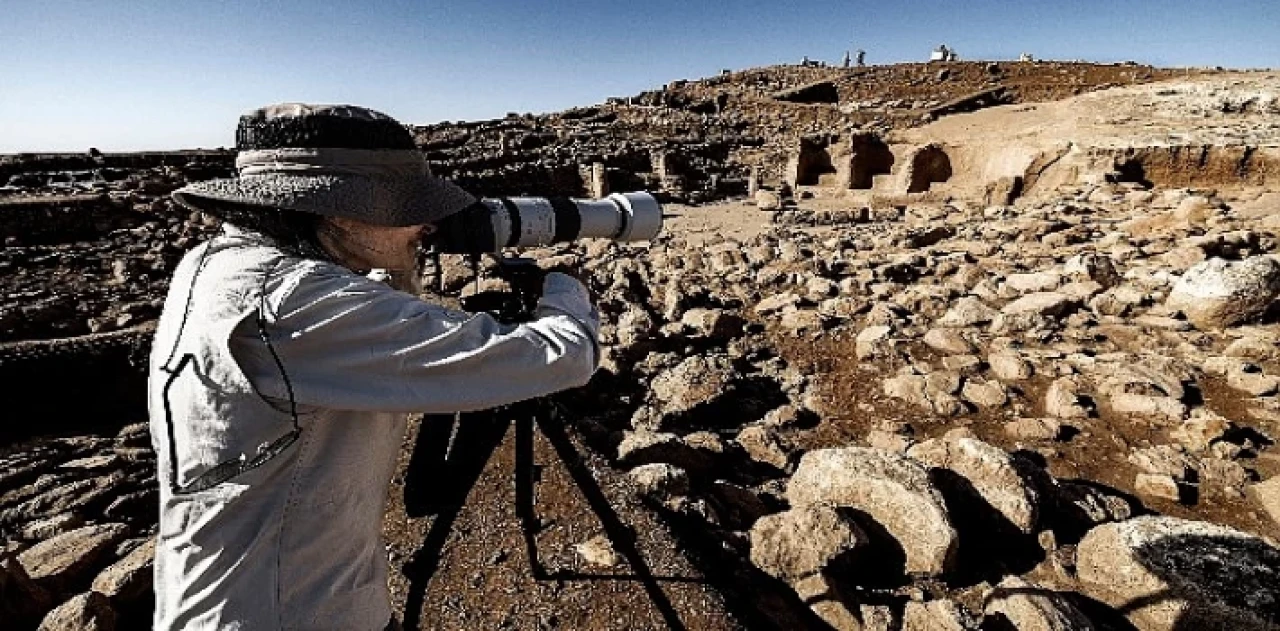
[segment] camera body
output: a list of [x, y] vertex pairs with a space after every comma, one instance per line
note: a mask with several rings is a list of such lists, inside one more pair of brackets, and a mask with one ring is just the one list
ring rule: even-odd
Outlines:
[[535, 247], [574, 241], [583, 238], [602, 238], [622, 242], [651, 240], [660, 234], [663, 226], [662, 207], [653, 196], [644, 192], [614, 193], [599, 200], [531, 197], [487, 198], [439, 222], [431, 244], [437, 252], [449, 254], [477, 254], [497, 252], [509, 247]]

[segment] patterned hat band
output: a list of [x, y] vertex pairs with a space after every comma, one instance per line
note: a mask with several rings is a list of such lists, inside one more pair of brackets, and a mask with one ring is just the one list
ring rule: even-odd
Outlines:
[[238, 152], [235, 163], [241, 177], [281, 174], [300, 175], [313, 175], [362, 176], [378, 178], [413, 178], [431, 174], [423, 153], [417, 150], [393, 149], [305, 148], [279, 148], [247, 150]]

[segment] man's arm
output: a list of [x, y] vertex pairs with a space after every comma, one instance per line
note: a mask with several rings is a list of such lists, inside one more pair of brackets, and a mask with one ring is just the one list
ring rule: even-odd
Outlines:
[[[285, 275], [268, 296], [267, 330], [298, 404], [335, 409], [440, 413], [486, 409], [586, 384], [598, 363], [598, 317], [583, 285], [562, 274], [548, 274], [533, 322], [517, 325], [502, 324], [487, 314], [470, 314], [434, 305], [331, 265], [312, 265]], [[251, 382], [265, 396], [288, 399], [284, 378], [257, 330], [254, 317], [244, 320], [232, 336], [231, 348]]]

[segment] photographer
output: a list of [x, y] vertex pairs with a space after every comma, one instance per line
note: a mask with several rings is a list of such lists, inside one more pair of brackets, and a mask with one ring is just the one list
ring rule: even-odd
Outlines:
[[[149, 405], [162, 502], [155, 565], [155, 629], [394, 629], [387, 585], [387, 553], [380, 536], [386, 496], [410, 412], [437, 413], [485, 409], [585, 384], [597, 366], [598, 317], [582, 284], [564, 274], [547, 274], [533, 321], [518, 326], [424, 302], [416, 296], [418, 249], [440, 220], [475, 203], [474, 197], [430, 174], [407, 129], [384, 114], [352, 106], [284, 104], [260, 109], [241, 118], [237, 132], [239, 178], [196, 183], [173, 193], [179, 203], [223, 220], [219, 234], [187, 254], [175, 272], [155, 338], [150, 365]], [[377, 268], [390, 271], [390, 285], [365, 276]]]

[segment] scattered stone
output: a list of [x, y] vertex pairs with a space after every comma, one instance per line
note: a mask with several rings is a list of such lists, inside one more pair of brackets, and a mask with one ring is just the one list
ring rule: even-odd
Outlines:
[[1171, 308], [1182, 311], [1193, 324], [1202, 329], [1221, 329], [1257, 320], [1280, 293], [1280, 263], [1268, 256], [1257, 256], [1238, 261], [1231, 261], [1215, 258], [1196, 265], [1187, 271], [1172, 288], [1166, 303]]
[[1276, 476], [1264, 481], [1250, 486], [1248, 492], [1255, 503], [1262, 507], [1265, 511], [1276, 524], [1280, 525], [1280, 476]]
[[1079, 378], [1072, 376], [1057, 378], [1046, 391], [1044, 406], [1046, 414], [1054, 418], [1069, 419], [1086, 418], [1091, 415], [1091, 410], [1081, 395], [1083, 384]]
[[970, 616], [954, 601], [945, 599], [922, 602], [909, 602], [905, 605], [903, 617], [902, 631], [976, 631], [979, 627], [976, 621]]
[[1012, 352], [999, 352], [990, 354], [987, 360], [993, 374], [999, 379], [1006, 381], [1018, 381], [1030, 378], [1035, 373], [1032, 365], [1017, 354]]
[[103, 524], [83, 527], [44, 541], [22, 552], [17, 558], [30, 576], [37, 584], [56, 592], [87, 577], [104, 553], [112, 549], [130, 533], [128, 527], [121, 524]]
[[599, 535], [574, 546], [575, 552], [589, 565], [612, 568], [624, 564], [624, 559], [613, 547], [608, 537], [604, 535]]
[[1180, 501], [1182, 494], [1177, 481], [1169, 475], [1141, 473], [1135, 478], [1135, 490], [1141, 496], [1148, 498], [1156, 498], [1176, 502]]
[[777, 193], [772, 191], [761, 189], [756, 192], [755, 201], [756, 207], [762, 211], [776, 211], [782, 209], [782, 199]]
[[625, 432], [624, 437], [618, 448], [618, 459], [621, 464], [631, 466], [659, 463], [671, 464], [689, 471], [704, 472], [714, 467], [714, 455], [706, 450], [696, 448], [672, 433], [638, 430]]
[[1122, 279], [1116, 270], [1113, 262], [1110, 257], [1096, 253], [1085, 253], [1074, 256], [1065, 263], [1063, 270], [1064, 275], [1075, 280], [1085, 280], [1095, 282], [1107, 289], [1120, 285]]
[[787, 487], [787, 497], [793, 506], [826, 503], [854, 508], [867, 514], [888, 532], [906, 552], [906, 572], [937, 575], [952, 569], [958, 536], [952, 525], [942, 496], [930, 481], [927, 471], [917, 463], [900, 455], [869, 448], [846, 447], [810, 451], [803, 456]]
[[640, 494], [647, 497], [664, 500], [674, 496], [685, 495], [689, 490], [689, 476], [685, 470], [670, 464], [660, 462], [637, 466], [628, 472], [630, 479], [635, 483]]
[[1092, 631], [1096, 628], [1086, 615], [1060, 593], [1028, 582], [1018, 577], [1010, 576], [1003, 579], [986, 600], [984, 611], [987, 617], [986, 623], [997, 621], [1016, 631]]
[[152, 587], [152, 569], [155, 553], [155, 539], [151, 538], [99, 574], [92, 583], [92, 590], [109, 598], [115, 603], [132, 603], [150, 592]]
[[966, 340], [959, 333], [952, 329], [934, 328], [927, 331], [923, 338], [925, 344], [937, 351], [954, 355], [962, 355], [971, 353], [975, 350], [972, 344]]
[[1056, 419], [1048, 418], [1021, 418], [1004, 424], [1005, 433], [1016, 440], [1033, 441], [1054, 441], [1063, 439], [1065, 425]]
[[40, 624], [38, 631], [113, 631], [116, 627], [117, 615], [106, 596], [91, 591], [77, 595], [48, 613]]
[[938, 326], [957, 328], [970, 327], [991, 322], [1000, 312], [992, 308], [975, 296], [966, 296], [956, 300], [952, 306], [937, 322]]
[[1198, 409], [1193, 416], [1179, 427], [1171, 432], [1171, 437], [1189, 449], [1196, 451], [1205, 451], [1216, 441], [1222, 438], [1231, 428], [1231, 423], [1226, 419], [1214, 413]]
[[776, 433], [774, 427], [762, 423], [749, 425], [741, 430], [735, 439], [751, 459], [783, 470], [788, 470], [791, 464], [791, 452], [783, 446]]
[[83, 526], [86, 522], [79, 514], [68, 512], [25, 524], [19, 532], [21, 538], [30, 541], [40, 541], [48, 539]]
[[804, 505], [782, 512], [760, 518], [751, 529], [751, 560], [760, 569], [776, 578], [791, 581], [813, 574], [836, 564], [851, 561], [859, 549], [868, 545], [868, 539], [850, 516], [833, 506], [819, 503]]
[[890, 357], [893, 353], [892, 330], [889, 326], [880, 325], [866, 327], [855, 338], [855, 353], [858, 359], [864, 360], [868, 359]]
[[1064, 294], [1055, 292], [1037, 292], [1028, 294], [1005, 306], [1000, 312], [1005, 315], [1022, 315], [1026, 314], [1047, 317], [1060, 317], [1066, 315], [1080, 304], [1077, 300]]
[[985, 381], [966, 380], [962, 389], [961, 394], [963, 399], [981, 408], [998, 408], [1004, 406], [1009, 400], [1007, 389], [998, 381]]

